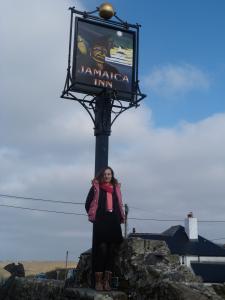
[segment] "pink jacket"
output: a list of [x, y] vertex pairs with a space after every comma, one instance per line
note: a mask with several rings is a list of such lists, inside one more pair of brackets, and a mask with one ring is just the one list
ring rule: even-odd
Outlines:
[[[99, 184], [97, 181], [93, 181], [92, 183], [94, 188], [94, 195], [93, 199], [90, 204], [90, 206], [88, 212], [88, 218], [90, 222], [94, 222], [96, 217], [97, 207], [98, 209], [99, 191]], [[119, 183], [115, 187], [115, 189], [118, 201], [119, 206], [120, 216], [121, 223], [124, 223], [125, 219], [125, 215], [123, 209], [122, 196]]]

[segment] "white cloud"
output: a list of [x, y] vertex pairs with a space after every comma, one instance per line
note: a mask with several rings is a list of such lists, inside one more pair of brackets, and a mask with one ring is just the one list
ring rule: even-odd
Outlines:
[[[225, 208], [224, 201], [225, 190], [224, 186], [225, 174], [224, 160], [225, 156], [225, 145], [223, 137], [225, 126], [225, 114], [218, 114], [194, 124], [184, 123], [173, 129], [156, 129], [151, 126], [150, 113], [149, 109], [143, 105], [140, 109], [127, 112], [115, 123], [110, 141], [110, 162], [121, 182], [124, 200], [130, 207], [130, 217], [135, 217], [175, 219], [183, 219], [188, 212], [192, 210], [199, 219], [225, 219], [224, 212]], [[18, 156], [17, 152], [4, 148], [1, 152], [0, 161], [5, 167], [1, 169], [0, 178], [1, 192], [66, 201], [84, 202], [89, 188], [94, 168], [94, 138], [90, 127], [89, 132], [80, 143], [80, 152], [76, 148], [76, 140], [71, 145], [76, 152], [62, 152], [59, 156], [62, 142], [65, 148], [70, 146], [67, 140], [59, 139], [59, 145], [54, 148], [50, 138], [46, 156], [51, 155], [51, 160], [46, 162], [42, 154], [34, 153], [32, 146], [24, 139], [25, 145], [22, 156]], [[31, 258], [49, 255], [47, 251], [38, 251], [37, 237], [41, 237], [50, 249], [58, 243], [57, 249], [54, 254], [54, 258], [59, 258], [65, 246], [69, 249], [75, 249], [77, 254], [90, 246], [91, 226], [85, 217], [79, 216], [67, 216], [42, 213], [34, 213], [4, 208], [0, 208], [0, 223], [4, 241], [3, 256]], [[65, 205], [56, 205], [17, 200], [11, 200], [4, 198], [0, 203], [55, 210], [83, 213], [85, 209], [81, 206]], [[174, 224], [182, 224], [182, 222], [175, 222], [171, 223], [139, 221], [129, 220], [129, 228], [135, 227], [142, 231], [159, 232]], [[208, 228], [206, 224], [200, 226], [201, 234], [211, 239], [223, 235], [223, 226], [217, 224]], [[12, 238], [18, 251], [14, 252], [7, 248], [12, 246]], [[86, 155], [86, 145], [92, 140], [92, 144]], [[83, 122], [87, 119], [83, 111]], [[39, 135], [37, 142], [42, 141]], [[73, 236], [75, 241], [70, 241]], [[63, 238], [64, 244], [60, 245]]]
[[[4, 2], [0, 30], [4, 35], [4, 40], [1, 44], [1, 70], [4, 74], [1, 84], [0, 139], [0, 193], [77, 202], [84, 202], [87, 194], [94, 171], [94, 143], [93, 126], [87, 113], [77, 103], [58, 99], [65, 80], [69, 22], [68, 8], [70, 1], [58, 1], [46, 0], [42, 1], [43, 12], [38, 3], [24, 0], [13, 9], [14, 1]], [[109, 161], [122, 183], [124, 199], [130, 206], [139, 208], [130, 210], [130, 216], [168, 218], [183, 218], [191, 209], [198, 218], [224, 219], [225, 172], [224, 163], [225, 144], [224, 140], [225, 114], [216, 115], [195, 124], [183, 123], [173, 129], [155, 129], [151, 123], [151, 110], [144, 105], [137, 109], [129, 110], [117, 119], [111, 131]], [[88, 237], [92, 228], [86, 217], [48, 214], [43, 212], [31, 212], [0, 207], [1, 254], [0, 259], [64, 259], [66, 249], [75, 251], [78, 258], [80, 252], [90, 247], [91, 241]], [[186, 73], [178, 69], [170, 76], [162, 75], [162, 82], [176, 77], [174, 73], [180, 76], [180, 80], [171, 79], [173, 89], [177, 92], [183, 88], [187, 91], [194, 87], [208, 88], [209, 82], [199, 75], [194, 67], [183, 67]], [[62, 204], [55, 205], [48, 203], [14, 200], [0, 197], [0, 203], [54, 210], [84, 213], [84, 207]], [[130, 229], [134, 226], [143, 231], [158, 232], [169, 227], [172, 223], [129, 221]], [[216, 227], [202, 225], [201, 233], [211, 237], [223, 236], [223, 228], [221, 224]], [[34, 8], [37, 14], [33, 21], [30, 13]], [[13, 22], [7, 27], [9, 16]], [[189, 78], [190, 84], [185, 83], [185, 78]], [[38, 27], [40, 14], [41, 21]]]
[[169, 64], [168, 65], [160, 66], [154, 68], [150, 73], [144, 80], [145, 85], [155, 93], [160, 95], [167, 96], [171, 96], [182, 95], [193, 90], [206, 90], [210, 87], [211, 81], [210, 83], [210, 78], [208, 74], [197, 67], [193, 65], [189, 64], [181, 64], [177, 65]]

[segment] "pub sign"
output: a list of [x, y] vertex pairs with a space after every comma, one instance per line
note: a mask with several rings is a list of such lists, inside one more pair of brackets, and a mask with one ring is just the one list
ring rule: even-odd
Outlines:
[[136, 44], [135, 37], [136, 33], [135, 31], [118, 28], [114, 26], [108, 25], [77, 17], [75, 24], [74, 50], [73, 54], [72, 75], [72, 90], [78, 92], [84, 93], [92, 95], [101, 93], [101, 91], [108, 91], [115, 92], [117, 99], [132, 100], [135, 88], [134, 86], [135, 78], [135, 52]]

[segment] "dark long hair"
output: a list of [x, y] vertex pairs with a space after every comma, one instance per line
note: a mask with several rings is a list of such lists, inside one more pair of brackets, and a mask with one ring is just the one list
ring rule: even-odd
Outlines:
[[108, 166], [106, 167], [105, 167], [102, 169], [100, 171], [96, 176], [95, 178], [100, 184], [104, 182], [104, 174], [105, 170], [109, 169], [110, 171], [111, 169], [112, 176], [111, 183], [114, 185], [118, 184], [118, 180], [114, 177], [114, 172], [112, 168]]

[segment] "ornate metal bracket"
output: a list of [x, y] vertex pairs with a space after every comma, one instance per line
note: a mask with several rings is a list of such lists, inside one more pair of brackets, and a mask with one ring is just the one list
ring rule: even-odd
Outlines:
[[[112, 25], [126, 29], [132, 28], [136, 30], [137, 44], [137, 50], [138, 52], [139, 36], [139, 32], [140, 24], [130, 24], [124, 21], [118, 17], [115, 12], [114, 16], [117, 21], [103, 19], [93, 15], [100, 10], [97, 6], [96, 10], [89, 12], [76, 10], [75, 7], [70, 7], [71, 15], [70, 23], [69, 46], [68, 61], [67, 74], [66, 79], [63, 91], [62, 90], [61, 98], [70, 100], [77, 101], [83, 106], [90, 116], [94, 124], [95, 128], [97, 128], [96, 119], [97, 108], [96, 104], [96, 100], [104, 94], [106, 93], [104, 87], [99, 94], [93, 95], [88, 94], [84, 95], [73, 91], [72, 87], [73, 87], [72, 81], [71, 64], [72, 42], [74, 35], [73, 29], [74, 27], [74, 21], [75, 15], [80, 15], [86, 18], [99, 22], [107, 24]], [[138, 108], [140, 101], [144, 99], [146, 95], [142, 93], [139, 86], [138, 73], [138, 53], [137, 51], [136, 58], [135, 88], [133, 94], [132, 101], [124, 99], [118, 99], [116, 90], [115, 90], [107, 94], [108, 101], [110, 102], [106, 109], [111, 109], [110, 126], [114, 123], [117, 118], [125, 111], [133, 107]]]

